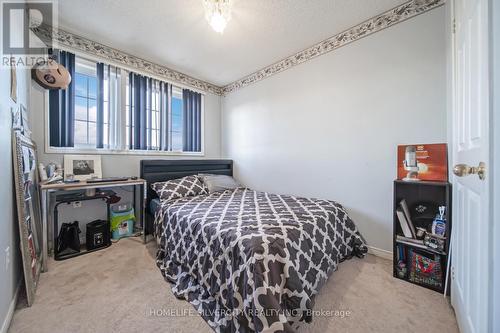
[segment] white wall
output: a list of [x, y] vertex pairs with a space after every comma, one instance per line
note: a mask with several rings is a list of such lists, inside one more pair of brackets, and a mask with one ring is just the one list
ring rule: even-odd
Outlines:
[[[17, 104], [12, 101], [10, 97], [10, 69], [1, 66], [0, 71], [0, 172], [2, 178], [2, 184], [0, 187], [0, 213], [1, 217], [0, 238], [0, 331], [3, 325], [8, 324], [7, 317], [11, 304], [18, 286], [23, 277], [21, 269], [21, 256], [19, 244], [19, 233], [16, 210], [15, 193], [13, 182], [12, 139], [12, 125], [11, 107], [18, 108], [20, 103], [28, 107], [29, 96], [28, 91], [29, 79], [28, 72], [21, 69], [17, 69], [17, 93], [18, 95]], [[10, 248], [10, 264], [6, 267], [6, 256], [5, 249]]]
[[396, 145], [404, 143], [421, 143], [446, 142], [445, 17], [444, 8], [439, 8], [365, 38], [228, 95], [223, 99], [223, 156], [234, 159], [236, 178], [253, 188], [273, 192], [325, 198], [338, 201], [346, 207], [370, 245], [385, 250], [392, 251], [392, 182], [396, 177]]

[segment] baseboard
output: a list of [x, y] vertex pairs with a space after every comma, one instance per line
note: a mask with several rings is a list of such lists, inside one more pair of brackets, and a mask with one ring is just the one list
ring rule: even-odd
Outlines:
[[17, 302], [19, 290], [20, 290], [21, 283], [19, 283], [17, 287], [13, 298], [10, 303], [9, 308], [0, 330], [0, 333], [7, 333], [15, 310]]
[[393, 258], [393, 253], [394, 252], [381, 249], [371, 246], [367, 246], [368, 248], [368, 253], [379, 257], [384, 259], [391, 260], [392, 262]]

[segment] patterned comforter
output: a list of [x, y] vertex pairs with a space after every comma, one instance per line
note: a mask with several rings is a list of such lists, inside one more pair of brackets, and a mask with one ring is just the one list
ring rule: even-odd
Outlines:
[[237, 189], [162, 202], [155, 216], [155, 224], [160, 245], [157, 253], [157, 264], [166, 280], [173, 283], [172, 290], [177, 297], [188, 300], [213, 329], [219, 332], [294, 332], [301, 322], [310, 322], [314, 298], [332, 271], [336, 270], [338, 263], [355, 255], [362, 257], [366, 251], [366, 247], [355, 225], [341, 205], [332, 201], [278, 195], [255, 191], [245, 188]]

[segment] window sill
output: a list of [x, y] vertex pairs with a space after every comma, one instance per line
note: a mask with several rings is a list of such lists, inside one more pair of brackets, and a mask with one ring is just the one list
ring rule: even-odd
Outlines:
[[79, 155], [77, 154], [92, 155], [127, 155], [150, 156], [194, 156], [203, 157], [205, 156], [204, 152], [191, 152], [169, 151], [138, 150], [123, 150], [101, 149], [72, 148], [50, 147], [46, 147], [45, 152], [47, 154], [72, 154]]

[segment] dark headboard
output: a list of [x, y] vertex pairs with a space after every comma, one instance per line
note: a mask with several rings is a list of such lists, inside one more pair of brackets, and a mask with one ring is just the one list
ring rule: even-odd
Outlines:
[[152, 199], [157, 197], [155, 192], [150, 188], [150, 184], [161, 181], [165, 181], [191, 175], [195, 175], [201, 173], [207, 173], [233, 176], [233, 160], [216, 160], [198, 159], [196, 160], [141, 160], [140, 165], [140, 178], [144, 179], [148, 182], [147, 199], [147, 205], [145, 209], [149, 209], [149, 204]]
[[153, 232], [153, 217], [150, 212], [150, 203], [152, 199], [157, 198], [157, 194], [151, 189], [150, 185], [155, 182], [165, 181], [191, 175], [195, 175], [201, 173], [207, 173], [233, 176], [233, 160], [211, 160], [199, 159], [197, 160], [141, 160], [140, 165], [140, 178], [147, 180], [147, 199], [145, 208], [146, 214], [146, 234]]

